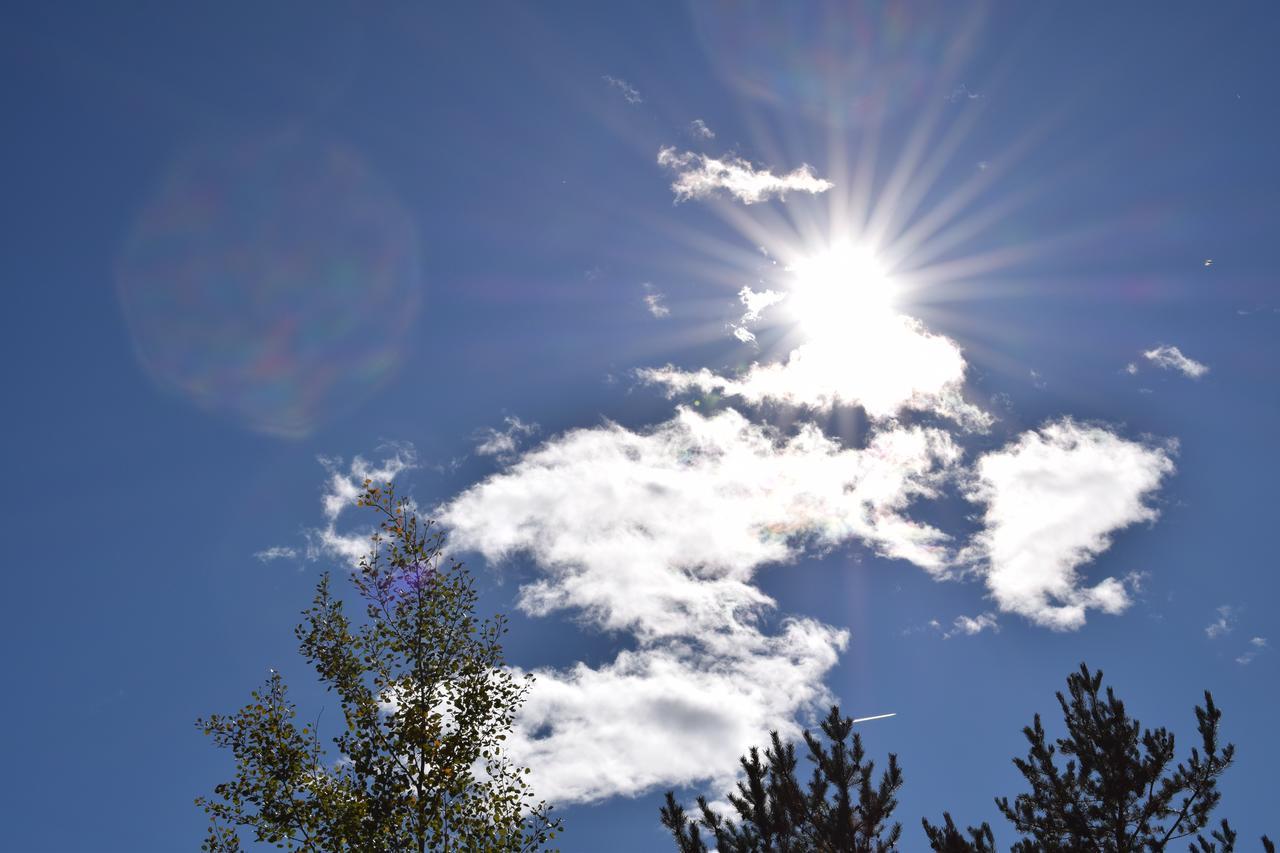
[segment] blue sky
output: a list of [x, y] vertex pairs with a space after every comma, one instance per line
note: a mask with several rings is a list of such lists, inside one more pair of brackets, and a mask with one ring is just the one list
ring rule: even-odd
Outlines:
[[11, 14], [2, 43], [5, 425], [11, 486], [1, 500], [9, 557], [2, 615], [8, 657], [6, 843], [16, 850], [175, 850], [196, 844], [205, 823], [190, 803], [229, 771], [191, 721], [237, 703], [276, 666], [306, 708], [326, 703], [297, 658], [291, 629], [321, 570], [339, 568], [362, 519], [323, 504], [364, 471], [385, 470], [444, 523], [481, 581], [484, 608], [512, 614], [510, 662], [540, 674], [517, 743], [567, 820], [566, 851], [665, 849], [657, 812], [662, 790], [723, 791], [737, 755], [775, 726], [794, 734], [832, 700], [854, 715], [897, 713], [863, 730], [872, 754], [899, 753], [906, 850], [921, 847], [920, 816], [996, 821], [992, 797], [1021, 790], [1008, 758], [1023, 751], [1020, 731], [1082, 659], [1103, 670], [1144, 723], [1169, 725], [1188, 746], [1202, 690], [1212, 689], [1239, 754], [1219, 810], [1248, 837], [1265, 831], [1280, 743], [1269, 712], [1277, 703], [1274, 532], [1280, 299], [1275, 280], [1280, 15], [1263, 5], [1143, 4], [1086, 13], [1074, 5], [815, 5], [782, 13], [765, 4], [502, 4], [453, 9], [293, 3], [175, 7], [162, 4], [33, 6]]

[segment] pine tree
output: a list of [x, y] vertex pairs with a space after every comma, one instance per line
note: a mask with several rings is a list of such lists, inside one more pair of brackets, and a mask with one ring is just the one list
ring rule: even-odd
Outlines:
[[[1102, 694], [1103, 672], [1091, 673], [1085, 664], [1068, 678], [1068, 695], [1057, 693], [1068, 735], [1050, 744], [1038, 714], [1024, 732], [1030, 746], [1027, 757], [1013, 760], [1032, 790], [1013, 799], [996, 798], [997, 807], [1023, 837], [1011, 848], [1019, 853], [1050, 853], [1085, 850], [1118, 853], [1165, 850], [1182, 841], [1201, 853], [1231, 853], [1237, 836], [1225, 819], [1205, 835], [1210, 815], [1221, 799], [1218, 780], [1234, 759], [1234, 745], [1219, 746], [1220, 711], [1207, 691], [1204, 707], [1195, 707], [1201, 746], [1174, 767], [1175, 736], [1164, 728], [1142, 729], [1140, 722], [1129, 717], [1123, 703], [1109, 686]], [[933, 851], [986, 853], [995, 849], [990, 826], [969, 827], [967, 839], [957, 830], [948, 813], [941, 827], [922, 821]], [[1263, 844], [1271, 852], [1271, 842], [1264, 837]]]
[[380, 530], [352, 580], [365, 605], [366, 621], [355, 628], [331, 590], [327, 574], [318, 584], [314, 600], [296, 631], [302, 653], [329, 690], [336, 691], [344, 720], [334, 741], [339, 758], [327, 761], [316, 723], [300, 725], [281, 676], [277, 671], [238, 713], [197, 720], [197, 726], [235, 757], [236, 777], [215, 787], [213, 797], [196, 799], [210, 817], [206, 851], [240, 850], [239, 829], [249, 830], [254, 840], [307, 851], [530, 851], [543, 847], [561, 827], [545, 804], [534, 801], [525, 777], [528, 770], [514, 765], [504, 753], [504, 742], [531, 683], [504, 667], [500, 639], [507, 629], [501, 616], [482, 622], [474, 614], [477, 597], [471, 577], [461, 563], [443, 559], [443, 534], [416, 516], [407, 501], [397, 500], [389, 483], [384, 489], [366, 481], [358, 503], [380, 515]]
[[854, 723], [834, 706], [820, 727], [826, 743], [805, 730], [804, 737], [813, 771], [807, 786], [802, 786], [796, 776], [797, 759], [794, 744], [783, 744], [777, 732], [771, 733], [771, 744], [762, 755], [755, 746], [740, 761], [745, 777], [727, 799], [739, 818], [736, 822], [714, 811], [704, 796], [698, 798], [699, 818], [690, 817], [669, 791], [661, 811], [662, 822], [671, 832], [681, 853], [708, 853], [700, 832], [707, 831], [719, 853], [886, 853], [895, 849], [902, 829], [900, 823], [889, 823], [903, 779], [894, 754], [878, 783], [874, 785], [874, 763], [866, 759], [860, 735], [852, 731]]

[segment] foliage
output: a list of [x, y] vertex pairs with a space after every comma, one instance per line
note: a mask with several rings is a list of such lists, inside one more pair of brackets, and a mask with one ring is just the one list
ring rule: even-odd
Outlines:
[[313, 603], [296, 629], [302, 654], [341, 703], [344, 726], [333, 740], [340, 758], [327, 762], [315, 723], [299, 726], [281, 675], [273, 670], [265, 686], [236, 714], [197, 720], [197, 726], [235, 757], [236, 777], [215, 787], [213, 797], [196, 799], [211, 818], [205, 850], [240, 850], [239, 828], [251, 829], [254, 840], [289, 849], [324, 851], [531, 851], [546, 845], [561, 828], [544, 803], [534, 801], [525, 776], [529, 771], [511, 764], [502, 747], [531, 683], [504, 667], [500, 639], [507, 629], [501, 616], [481, 622], [474, 613], [478, 594], [463, 564], [443, 559], [444, 536], [428, 521], [419, 521], [408, 502], [366, 480], [359, 503], [380, 515], [380, 528], [352, 580], [365, 605], [367, 621], [355, 628], [331, 590], [327, 574], [318, 584]]
[[833, 707], [821, 726], [827, 745], [806, 730], [804, 738], [814, 770], [806, 788], [797, 780], [795, 745], [782, 743], [776, 731], [771, 734], [771, 746], [764, 751], [764, 760], [755, 746], [740, 760], [746, 779], [727, 797], [739, 820], [735, 823], [714, 811], [703, 796], [698, 799], [700, 818], [690, 818], [669, 791], [661, 815], [663, 824], [671, 831], [680, 853], [707, 853], [708, 847], [701, 837], [701, 829], [710, 834], [718, 853], [816, 853], [822, 852], [885, 853], [895, 849], [902, 828], [899, 823], [888, 824], [903, 777], [893, 753], [878, 784], [873, 784], [874, 764], [866, 759], [860, 736], [852, 732], [853, 720], [842, 717], [838, 707]]
[[[1126, 851], [1163, 851], [1179, 840], [1194, 839], [1190, 849], [1204, 853], [1231, 853], [1237, 836], [1225, 820], [1205, 835], [1210, 815], [1219, 802], [1218, 779], [1233, 761], [1234, 745], [1219, 746], [1218, 731], [1221, 714], [1207, 691], [1204, 706], [1195, 708], [1201, 742], [1201, 749], [1192, 749], [1188, 760], [1171, 767], [1175, 754], [1174, 735], [1165, 729], [1141, 729], [1109, 686], [1102, 696], [1102, 672], [1091, 673], [1083, 663], [1079, 671], [1068, 676], [1068, 696], [1057, 693], [1068, 735], [1049, 744], [1039, 714], [1024, 732], [1030, 745], [1027, 757], [1013, 761], [1032, 788], [1014, 799], [996, 798], [997, 807], [1024, 837], [1011, 848], [1020, 853], [1087, 850], [1114, 853]], [[940, 827], [923, 820], [933, 851], [986, 853], [995, 849], [990, 826], [969, 827], [967, 840], [956, 829], [948, 813]]]

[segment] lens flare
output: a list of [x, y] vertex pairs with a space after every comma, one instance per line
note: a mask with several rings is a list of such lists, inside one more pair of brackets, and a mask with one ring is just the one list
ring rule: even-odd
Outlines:
[[294, 136], [246, 139], [195, 148], [173, 163], [136, 222], [118, 258], [118, 293], [140, 363], [158, 384], [254, 430], [286, 437], [302, 437], [329, 418], [362, 402], [391, 376], [401, 359], [420, 300], [419, 260], [416, 227], [407, 209], [356, 153], [342, 146]]

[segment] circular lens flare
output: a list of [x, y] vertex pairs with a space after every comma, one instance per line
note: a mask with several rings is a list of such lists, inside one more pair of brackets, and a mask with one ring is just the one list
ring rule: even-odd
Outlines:
[[894, 316], [894, 284], [872, 252], [866, 248], [850, 244], [838, 244], [822, 252], [793, 263], [789, 269], [794, 274], [788, 301], [792, 315], [806, 339], [817, 343], [837, 345], [851, 334], [865, 334], [867, 330], [890, 323]]

